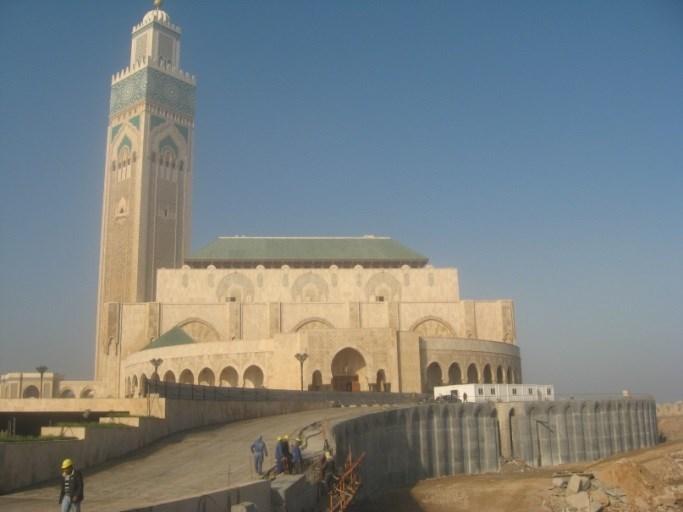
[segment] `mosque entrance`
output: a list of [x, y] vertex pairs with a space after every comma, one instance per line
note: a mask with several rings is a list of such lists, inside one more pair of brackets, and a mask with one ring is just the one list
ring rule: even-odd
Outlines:
[[336, 354], [332, 361], [332, 388], [336, 391], [360, 391], [361, 389], [359, 377], [359, 373], [366, 365], [364, 358], [357, 350], [350, 348], [345, 348]]

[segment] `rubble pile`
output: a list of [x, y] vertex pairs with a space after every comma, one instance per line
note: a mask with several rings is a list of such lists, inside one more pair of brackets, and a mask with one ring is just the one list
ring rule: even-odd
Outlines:
[[[659, 475], [654, 474], [628, 460], [619, 460], [614, 465], [615, 469], [596, 473], [557, 473], [553, 474], [549, 509], [553, 512], [683, 512], [683, 480], [678, 479], [673, 485], [666, 485]], [[683, 469], [683, 452], [679, 461]], [[601, 473], [605, 474], [605, 479], [600, 479]], [[670, 479], [669, 484], [673, 483]]]

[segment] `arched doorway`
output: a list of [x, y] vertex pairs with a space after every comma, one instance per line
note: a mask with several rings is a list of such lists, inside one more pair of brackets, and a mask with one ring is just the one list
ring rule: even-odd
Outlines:
[[449, 367], [448, 374], [449, 380], [449, 384], [453, 385], [457, 385], [462, 383], [462, 379], [461, 370], [458, 363], [454, 363]]
[[225, 387], [237, 387], [239, 380], [239, 375], [236, 369], [230, 366], [224, 368], [221, 372], [220, 377], [220, 386]]
[[473, 363], [469, 365], [467, 372], [467, 382], [470, 384], [474, 384], [478, 383], [478, 371], [476, 365]]
[[483, 376], [484, 380], [484, 383], [491, 384], [492, 382], [492, 373], [491, 368], [489, 364], [486, 364], [484, 368]]
[[75, 398], [75, 394], [74, 393], [71, 389], [67, 388], [63, 390], [62, 390], [60, 394], [60, 398]]
[[259, 388], [263, 387], [264, 377], [263, 372], [258, 366], [252, 365], [247, 368], [244, 373], [244, 388]]
[[426, 385], [426, 390], [428, 393], [432, 393], [435, 386], [441, 385], [442, 379], [442, 371], [440, 366], [437, 362], [433, 362], [427, 367], [426, 378], [427, 376]]
[[80, 398], [89, 399], [95, 398], [95, 394], [93, 390], [89, 388], [85, 388], [81, 391], [80, 396]]
[[319, 370], [315, 370], [312, 375], [311, 382], [311, 386], [310, 384], [309, 390], [314, 391], [320, 391], [322, 387], [322, 375], [320, 371]]
[[23, 394], [23, 398], [39, 398], [39, 390], [36, 386], [32, 385], [29, 385], [24, 389]]
[[175, 383], [176, 379], [174, 373], [170, 370], [169, 370], [165, 372], [163, 379], [164, 382], [171, 383]]
[[386, 381], [386, 375], [384, 370], [380, 369], [377, 373], [376, 380], [376, 391], [380, 392], [384, 392], [385, 391]]
[[194, 376], [191, 370], [187, 369], [186, 369], [181, 372], [181, 373], [179, 377], [179, 382], [182, 384], [194, 384]]
[[339, 391], [361, 391], [359, 376], [360, 371], [365, 368], [366, 364], [364, 358], [357, 350], [350, 348], [345, 348], [337, 353], [332, 361], [332, 385], [334, 390]]
[[206, 386], [214, 386], [215, 382], [215, 378], [214, 374], [212, 370], [208, 368], [204, 368], [198, 375], [198, 384]]

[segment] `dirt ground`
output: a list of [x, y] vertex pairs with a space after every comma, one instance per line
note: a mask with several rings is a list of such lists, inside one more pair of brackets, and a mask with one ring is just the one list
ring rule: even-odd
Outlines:
[[592, 500], [603, 499], [603, 512], [666, 512], [683, 511], [683, 417], [674, 417], [659, 427], [669, 441], [652, 448], [635, 451], [590, 463], [559, 466], [540, 469], [530, 468], [520, 463], [507, 463], [501, 473], [452, 477], [422, 481], [412, 488], [397, 490], [386, 494], [377, 501], [362, 508], [363, 512], [393, 511], [392, 512], [559, 512], [566, 510], [576, 510], [565, 501], [570, 492], [553, 484], [553, 476], [558, 474], [583, 473], [593, 475], [588, 493]]

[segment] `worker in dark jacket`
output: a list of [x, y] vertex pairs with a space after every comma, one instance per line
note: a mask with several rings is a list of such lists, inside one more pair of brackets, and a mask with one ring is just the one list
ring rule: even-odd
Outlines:
[[295, 474], [299, 474], [302, 472], [302, 468], [303, 462], [301, 450], [301, 439], [297, 438], [294, 443], [291, 449], [292, 463], [293, 467], [293, 471]]
[[61, 506], [61, 512], [80, 512], [81, 503], [84, 497], [84, 487], [83, 478], [81, 472], [74, 469], [72, 459], [65, 459], [62, 464], [61, 468], [63, 477], [61, 487], [59, 502]]
[[292, 456], [291, 456], [289, 440], [288, 435], [283, 435], [281, 441], [283, 459], [284, 471], [291, 474], [292, 472]]
[[283, 472], [284, 470], [282, 437], [278, 436], [276, 440], [275, 452], [276, 470], [278, 474]]

